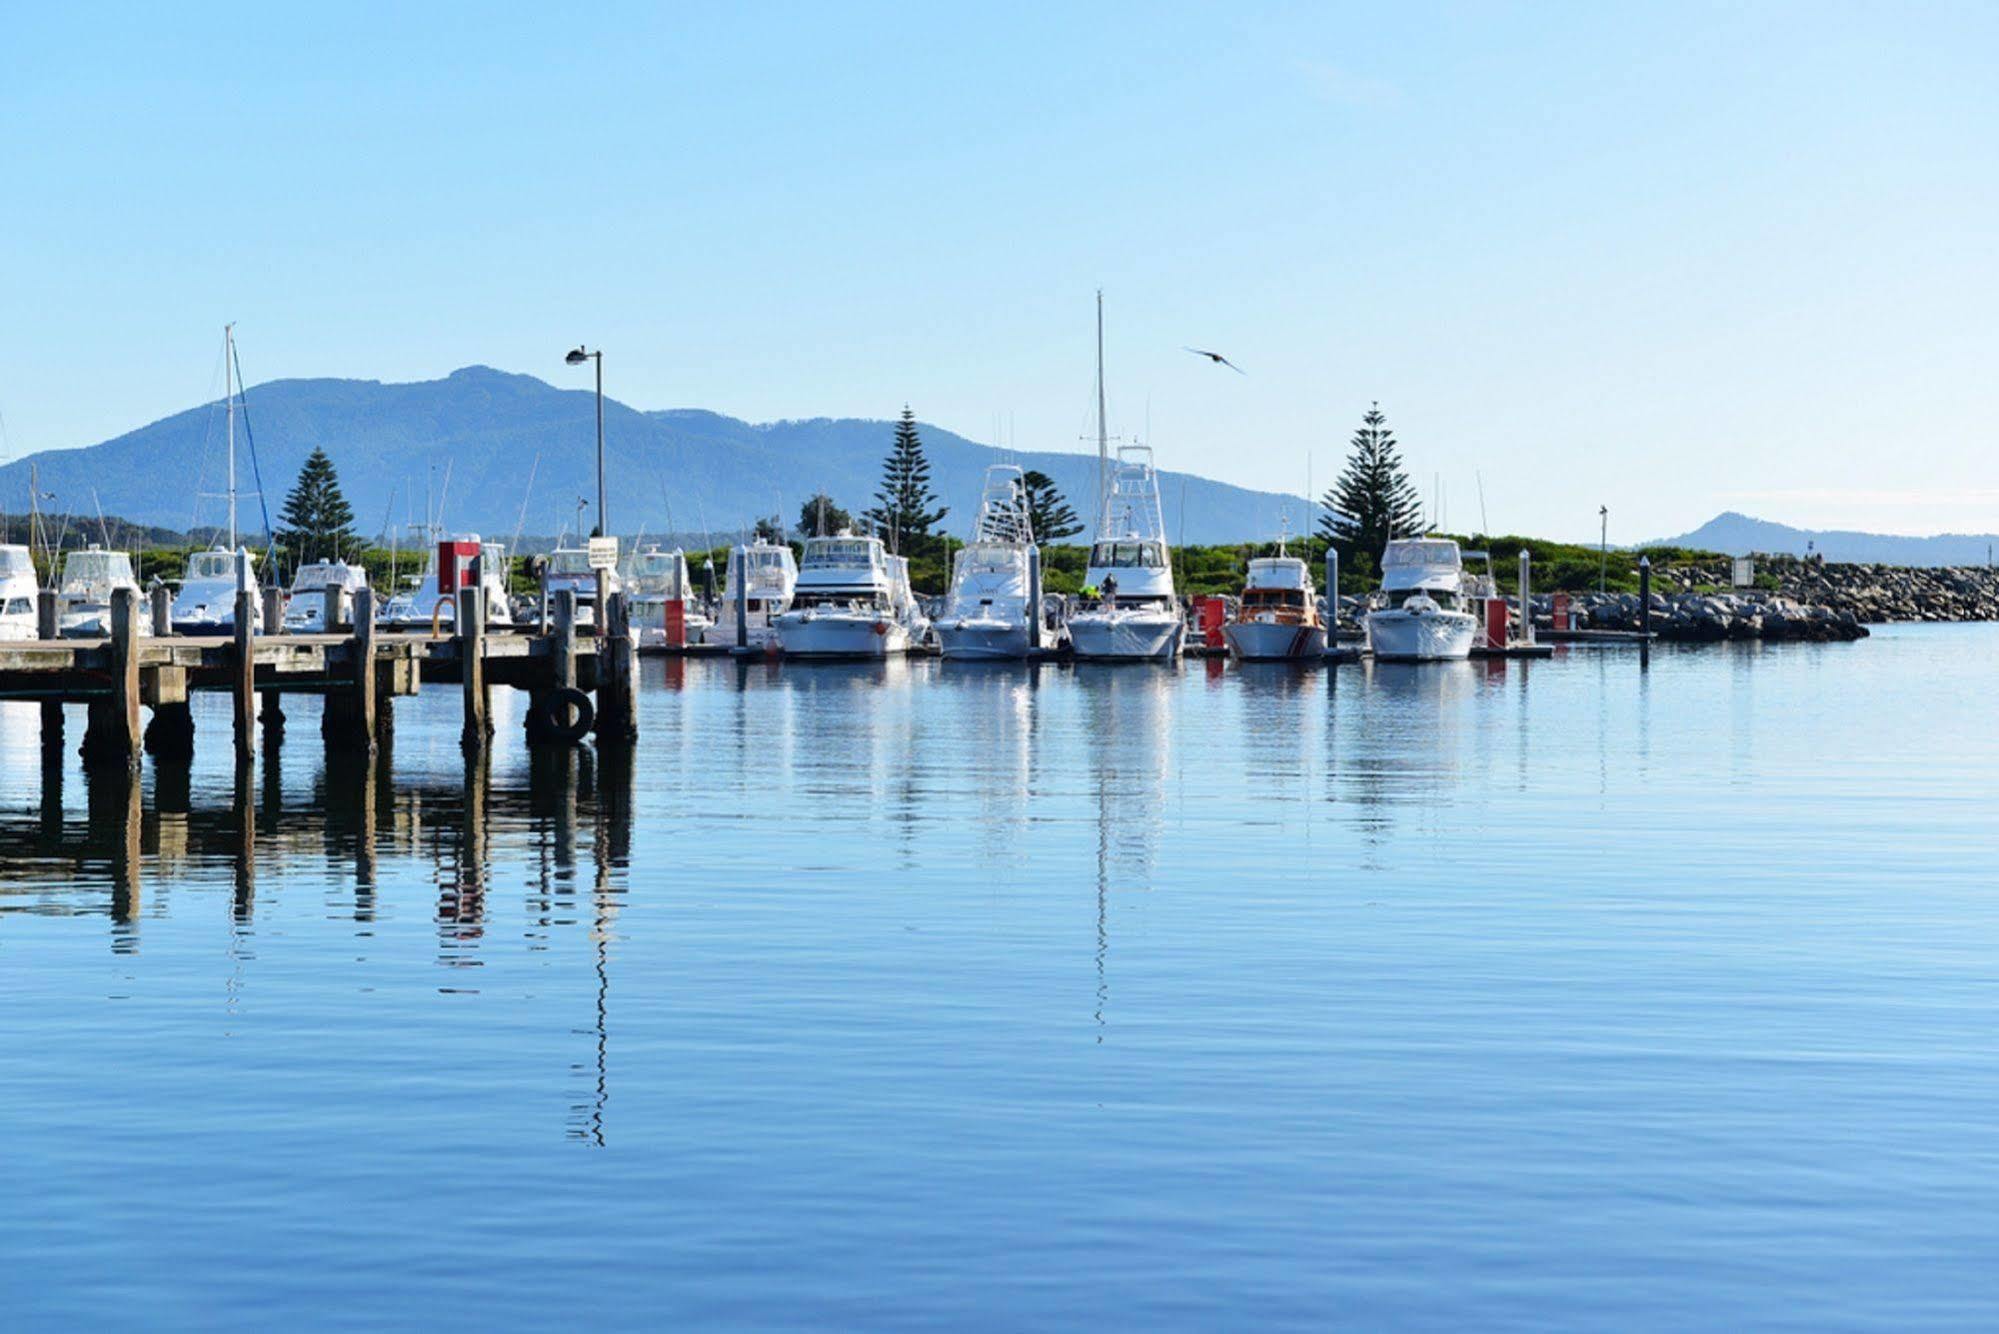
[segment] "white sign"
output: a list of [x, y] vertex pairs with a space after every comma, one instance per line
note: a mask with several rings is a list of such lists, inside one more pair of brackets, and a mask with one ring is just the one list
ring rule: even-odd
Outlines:
[[1731, 584], [1736, 588], [1747, 588], [1754, 584], [1754, 564], [1752, 559], [1744, 557], [1733, 558]]
[[618, 539], [614, 537], [593, 537], [588, 540], [588, 564], [592, 570], [608, 570], [615, 569], [618, 559]]

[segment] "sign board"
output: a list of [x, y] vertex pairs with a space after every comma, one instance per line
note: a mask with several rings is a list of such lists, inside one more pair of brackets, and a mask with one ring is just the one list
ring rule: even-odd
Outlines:
[[1750, 588], [1754, 582], [1754, 564], [1752, 558], [1739, 557], [1733, 558], [1731, 583], [1734, 588]]
[[593, 537], [588, 540], [588, 566], [594, 570], [610, 570], [616, 568], [618, 557], [618, 539], [614, 537]]

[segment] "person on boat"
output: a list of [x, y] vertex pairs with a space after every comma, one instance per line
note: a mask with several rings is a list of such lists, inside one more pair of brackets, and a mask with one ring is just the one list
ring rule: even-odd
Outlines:
[[1103, 590], [1102, 594], [1104, 605], [1108, 607], [1115, 607], [1115, 600], [1117, 588], [1117, 582], [1115, 574], [1106, 574], [1103, 583]]
[[1100, 591], [1095, 584], [1086, 584], [1080, 588], [1079, 596], [1086, 605], [1094, 603], [1100, 598]]

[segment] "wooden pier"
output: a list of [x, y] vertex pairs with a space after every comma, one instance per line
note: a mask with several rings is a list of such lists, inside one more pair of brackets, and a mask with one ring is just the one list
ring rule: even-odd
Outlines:
[[[166, 590], [156, 590], [149, 611], [153, 634], [141, 634], [140, 599], [132, 589], [114, 593], [108, 638], [59, 639], [54, 593], [40, 594], [38, 641], [0, 643], [0, 698], [41, 700], [44, 743], [61, 743], [64, 703], [85, 703], [88, 721], [80, 750], [88, 767], [136, 767], [143, 752], [165, 761], [191, 757], [195, 731], [188, 701], [193, 691], [226, 692], [233, 697], [232, 739], [239, 764], [251, 761], [259, 720], [268, 733], [282, 730], [284, 694], [317, 694], [325, 699], [322, 734], [329, 751], [372, 752], [393, 732], [393, 699], [416, 694], [423, 684], [459, 684], [464, 708], [463, 745], [483, 749], [492, 737], [488, 696], [497, 687], [528, 691], [527, 742], [537, 746], [573, 746], [594, 724], [599, 746], [626, 746], [636, 740], [637, 656], [622, 595], [607, 598], [602, 636], [579, 633], [573, 592], [558, 592], [551, 600], [549, 622], [526, 633], [488, 633], [481, 589], [460, 589], [449, 628], [432, 635], [384, 633], [374, 623], [372, 592], [329, 590], [325, 620], [330, 632], [314, 634], [255, 633], [255, 593], [239, 592], [232, 636], [191, 637], [168, 634]], [[266, 600], [264, 625], [282, 625], [274, 599]]]

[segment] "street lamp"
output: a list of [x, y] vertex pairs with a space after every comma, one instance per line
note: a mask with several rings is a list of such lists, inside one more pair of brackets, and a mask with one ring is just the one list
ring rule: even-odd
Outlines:
[[596, 527], [599, 535], [609, 536], [605, 507], [603, 402], [602, 350], [591, 352], [580, 345], [566, 354], [566, 363], [575, 366], [592, 359], [596, 360], [597, 520]]

